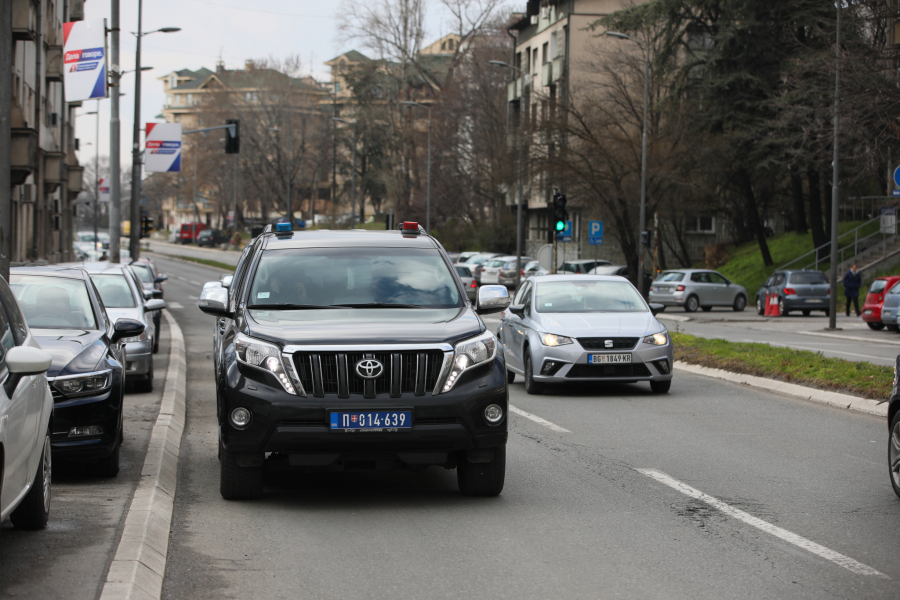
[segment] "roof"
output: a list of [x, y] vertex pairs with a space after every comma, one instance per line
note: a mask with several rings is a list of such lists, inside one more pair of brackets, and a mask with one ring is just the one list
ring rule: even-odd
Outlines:
[[102, 262], [97, 262], [85, 263], [83, 269], [89, 273], [94, 274], [114, 274], [123, 272], [126, 265], [112, 263], [104, 261]]
[[290, 237], [286, 235], [264, 234], [267, 239], [265, 249], [313, 248], [320, 247], [397, 247], [431, 249], [439, 248], [434, 239], [427, 235], [404, 235], [399, 231], [339, 230], [312, 230], [310, 231], [295, 231]]
[[541, 276], [535, 283], [552, 282], [571, 282], [594, 281], [611, 281], [615, 282], [628, 281], [617, 275], [572, 274], [550, 274]]
[[373, 60], [360, 52], [354, 49], [341, 54], [330, 60], [325, 62], [324, 64], [329, 65], [329, 64], [337, 61], [341, 58], [345, 58], [350, 62], [367, 62]]
[[85, 273], [80, 267], [72, 266], [55, 265], [51, 266], [31, 267], [14, 267], [10, 269], [10, 275], [35, 275], [50, 276], [77, 279], [85, 279]]

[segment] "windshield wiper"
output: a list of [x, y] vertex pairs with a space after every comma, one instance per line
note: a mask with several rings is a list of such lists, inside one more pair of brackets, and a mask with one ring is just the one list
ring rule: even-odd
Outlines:
[[266, 310], [304, 310], [327, 309], [333, 309], [337, 306], [323, 305], [302, 304], [282, 303], [277, 303], [273, 304], [255, 304], [248, 307], [249, 309]]
[[339, 304], [331, 305], [334, 307], [361, 308], [421, 308], [421, 305], [413, 304], [385, 303], [379, 303], [359, 303]]

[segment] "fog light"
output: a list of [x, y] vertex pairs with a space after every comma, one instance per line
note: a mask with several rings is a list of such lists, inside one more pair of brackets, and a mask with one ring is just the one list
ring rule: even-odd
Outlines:
[[231, 413], [231, 419], [234, 426], [238, 428], [244, 428], [249, 425], [251, 418], [251, 414], [249, 410], [240, 406]]
[[491, 404], [486, 407], [484, 413], [485, 418], [488, 423], [493, 424], [497, 424], [502, 420], [503, 416], [503, 411], [500, 406], [495, 404]]
[[94, 435], [99, 435], [103, 434], [104, 429], [100, 426], [93, 426], [75, 427], [71, 428], [68, 434], [69, 437], [83, 436]]

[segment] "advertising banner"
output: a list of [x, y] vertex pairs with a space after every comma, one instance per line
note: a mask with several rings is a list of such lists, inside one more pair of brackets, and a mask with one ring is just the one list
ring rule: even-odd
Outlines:
[[182, 125], [178, 123], [146, 123], [145, 147], [144, 158], [145, 172], [177, 172], [181, 170]]
[[105, 20], [98, 19], [86, 21], [63, 23], [64, 45], [64, 69], [66, 102], [73, 102], [107, 97], [107, 54], [105, 44]]
[[100, 179], [99, 184], [99, 202], [110, 202], [110, 187], [109, 182], [105, 179]]

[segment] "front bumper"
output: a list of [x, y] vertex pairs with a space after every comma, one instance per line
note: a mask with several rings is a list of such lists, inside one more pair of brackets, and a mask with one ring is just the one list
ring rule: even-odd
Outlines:
[[[51, 445], [54, 456], [67, 459], [94, 460], [108, 457], [115, 448], [119, 435], [119, 425], [121, 417], [122, 405], [121, 376], [114, 376], [113, 385], [102, 395], [65, 399], [55, 398], [54, 406], [53, 429], [51, 433]], [[69, 433], [73, 427], [95, 426], [103, 427], [103, 433], [98, 435], [69, 437]]]
[[[224, 447], [257, 460], [267, 452], [287, 454], [293, 466], [325, 466], [348, 461], [400, 461], [407, 464], [446, 464], [453, 460], [453, 454], [460, 451], [490, 449], [507, 443], [508, 397], [505, 362], [499, 354], [490, 364], [467, 370], [450, 392], [434, 396], [428, 391], [423, 397], [407, 393], [393, 399], [387, 394], [379, 394], [373, 399], [365, 399], [359, 394], [344, 399], [333, 395], [299, 397], [285, 393], [272, 375], [231, 361], [225, 373], [225, 393], [220, 396], [221, 409], [220, 434]], [[354, 431], [332, 430], [328, 427], [330, 410], [391, 410], [410, 410], [413, 414], [412, 429], [396, 431]], [[246, 407], [252, 414], [251, 423], [243, 430], [235, 428], [228, 418], [236, 407]], [[504, 412], [504, 419], [497, 425], [489, 425], [482, 416], [488, 404], [499, 404]]]
[[[671, 338], [665, 346], [654, 346], [640, 342], [631, 350], [586, 350], [577, 342], [561, 346], [552, 347], [534, 343], [529, 346], [533, 362], [534, 381], [550, 383], [569, 383], [583, 381], [635, 382], [640, 381], [664, 381], [673, 379], [673, 364], [674, 356]], [[588, 364], [588, 356], [594, 354], [631, 354], [632, 363], [606, 364]], [[543, 370], [552, 362], [551, 374], [543, 375]]]

